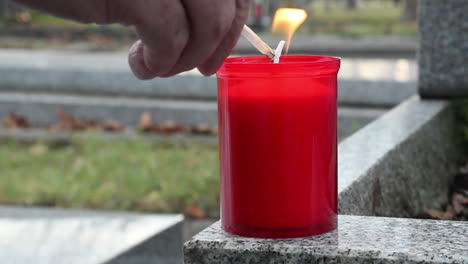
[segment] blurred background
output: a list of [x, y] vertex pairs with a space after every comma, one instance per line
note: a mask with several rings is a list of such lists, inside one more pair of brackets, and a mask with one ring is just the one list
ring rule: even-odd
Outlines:
[[[403, 37], [415, 37], [417, 32], [416, 20], [417, 16], [417, 0], [275, 0], [252, 0], [251, 9], [248, 24], [258, 32], [269, 32], [272, 18], [276, 9], [280, 7], [295, 7], [307, 10], [310, 17], [300, 29], [298, 34], [325, 34], [356, 37], [378, 35], [387, 35]], [[26, 9], [9, 0], [1, 0], [0, 5], [0, 13], [2, 28], [2, 48], [31, 48], [36, 49], [45, 48], [106, 50], [104, 51], [126, 49], [126, 45], [134, 39], [130, 29], [116, 25], [107, 26], [83, 25]]]
[[[117, 25], [83, 25], [26, 9], [9, 0], [0, 0], [0, 204], [8, 205], [119, 210], [140, 212], [184, 214], [185, 218], [184, 240], [219, 218], [219, 185], [217, 139], [216, 84], [214, 77], [206, 78], [194, 70], [175, 77], [144, 82], [135, 79], [127, 66], [126, 51], [137, 38], [132, 29]], [[342, 66], [339, 76], [339, 141], [345, 138], [395, 105], [416, 93], [416, 76], [417, 0], [288, 0], [281, 1], [253, 0], [248, 24], [274, 48], [279, 40], [270, 34], [271, 19], [278, 7], [294, 7], [306, 9], [309, 17], [293, 38], [289, 53], [324, 54], [342, 56]], [[258, 53], [242, 38], [233, 52], [233, 56]]]

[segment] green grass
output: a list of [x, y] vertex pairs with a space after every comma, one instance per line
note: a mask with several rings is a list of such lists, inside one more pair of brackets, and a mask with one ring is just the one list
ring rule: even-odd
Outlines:
[[219, 207], [218, 153], [216, 148], [194, 144], [184, 146], [170, 143], [151, 143], [142, 139], [122, 140], [112, 140], [93, 135], [85, 140], [75, 138], [70, 145], [60, 146], [43, 142], [28, 144], [11, 141], [0, 142], [0, 203], [85, 208], [91, 208], [164, 212], [186, 212], [190, 206], [199, 207], [206, 213], [217, 212]]
[[[348, 36], [383, 35], [415, 36], [417, 32], [417, 26], [415, 23], [411, 24], [401, 24], [400, 19], [402, 11], [402, 5], [395, 6], [391, 1], [381, 3], [374, 1], [366, 1], [362, 8], [353, 10], [346, 9], [343, 4], [332, 5], [329, 11], [324, 9], [323, 1], [314, 1], [309, 11], [309, 17], [306, 22], [299, 30], [300, 33], [307, 34], [334, 34]], [[30, 12], [31, 16], [31, 23], [35, 25], [52, 26], [75, 26], [96, 27], [96, 25], [85, 25], [56, 17], [36, 12]], [[7, 20], [11, 23], [15, 22], [14, 17]]]
[[7, 24], [27, 23], [35, 25], [48, 26], [55, 26], [76, 27], [91, 26], [89, 25], [83, 24], [69, 20], [53, 16], [38, 12], [32, 11], [26, 11], [22, 12], [30, 17], [29, 21], [25, 22], [18, 19], [16, 14], [12, 13], [8, 14], [1, 18], [0, 22]]
[[65, 26], [83, 26], [84, 24], [79, 23], [69, 20], [64, 19], [57, 17], [37, 12], [31, 12], [31, 18], [34, 23], [43, 25], [52, 26], [56, 25]]
[[415, 23], [411, 24], [401, 24], [400, 19], [402, 11], [402, 6], [396, 6], [389, 2], [382, 3], [368, 2], [362, 8], [353, 10], [346, 9], [343, 5], [334, 6], [329, 10], [325, 10], [322, 1], [316, 1], [309, 12], [309, 17], [304, 25], [301, 27], [300, 32], [308, 34], [314, 34], [321, 33], [353, 36], [372, 35], [388, 35], [411, 36], [415, 36], [417, 32], [417, 26]]

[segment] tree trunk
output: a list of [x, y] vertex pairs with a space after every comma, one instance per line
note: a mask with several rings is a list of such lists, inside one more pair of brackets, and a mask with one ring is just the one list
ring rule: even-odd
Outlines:
[[324, 6], [324, 10], [328, 12], [329, 11], [331, 10], [331, 1], [329, 0], [322, 0]]
[[417, 17], [417, 4], [418, 0], [405, 0], [404, 2], [403, 13], [401, 19], [402, 22], [407, 23], [411, 23], [416, 21]]
[[310, 8], [311, 0], [296, 0], [297, 6], [299, 8], [306, 9], [304, 10], [309, 10]]
[[6, 15], [7, 1], [8, 0], [0, 0], [0, 18], [2, 18]]
[[358, 6], [358, 0], [346, 0], [346, 5], [347, 9], [356, 9]]

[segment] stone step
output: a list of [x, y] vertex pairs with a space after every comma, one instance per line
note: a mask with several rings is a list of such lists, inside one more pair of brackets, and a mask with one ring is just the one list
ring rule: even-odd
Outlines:
[[76, 264], [151, 263], [157, 263], [178, 264], [182, 263], [182, 229], [183, 215], [171, 215], [141, 214], [117, 212], [82, 210], [51, 209], [47, 208], [0, 206], [0, 258], [4, 263], [27, 264], [33, 263], [40, 264], [54, 264], [59, 263]]
[[[217, 102], [211, 102], [180, 100], [171, 100], [130, 98], [64, 95], [21, 93], [0, 92], [0, 118], [12, 112], [23, 115], [36, 126], [45, 126], [57, 122], [57, 111], [62, 107], [73, 116], [101, 121], [106, 120], [116, 120], [125, 125], [135, 127], [138, 123], [140, 117], [143, 112], [148, 111], [152, 113], [154, 123], [161, 123], [167, 120], [172, 120], [178, 123], [191, 126], [202, 123], [217, 124]], [[338, 133], [341, 138], [345, 137], [384, 113], [388, 109], [382, 108], [365, 108], [339, 107], [338, 112]]]
[[[70, 94], [114, 95], [133, 97], [173, 99], [216, 100], [216, 81], [214, 76], [204, 77], [196, 69], [170, 78], [158, 78], [148, 81], [137, 80], [130, 71], [127, 62], [126, 55], [118, 53], [78, 53], [46, 51], [0, 50], [0, 90], [21, 92], [25, 91]], [[417, 70], [414, 60], [408, 59], [369, 59], [343, 58], [339, 78], [339, 104], [358, 105], [378, 105], [391, 106], [396, 104], [416, 93], [416, 74]]]
[[422, 263], [468, 263], [468, 254], [466, 246], [468, 242], [468, 225], [462, 222], [452, 221], [417, 220], [413, 219], [359, 216], [339, 215], [338, 220], [338, 229], [331, 232], [316, 236], [292, 239], [258, 239], [232, 235], [222, 230], [219, 221], [197, 235], [190, 241], [185, 244], [184, 254], [185, 264], [193, 264], [216, 263], [221, 259], [226, 263], [289, 263], [293, 264], [308, 263], [347, 263], [352, 264], [369, 263], [382, 264], [405, 263], [411, 264]]

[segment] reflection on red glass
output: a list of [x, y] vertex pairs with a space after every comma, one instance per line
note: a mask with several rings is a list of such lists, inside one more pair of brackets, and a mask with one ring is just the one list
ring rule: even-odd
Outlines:
[[222, 226], [227, 231], [239, 235], [275, 238], [309, 236], [336, 229], [337, 202], [337, 141], [336, 126], [337, 108], [336, 101], [337, 93], [336, 74], [339, 68], [339, 58], [319, 56], [283, 56], [280, 65], [273, 65], [262, 57], [231, 58], [227, 60], [218, 73], [218, 94], [220, 145]]

